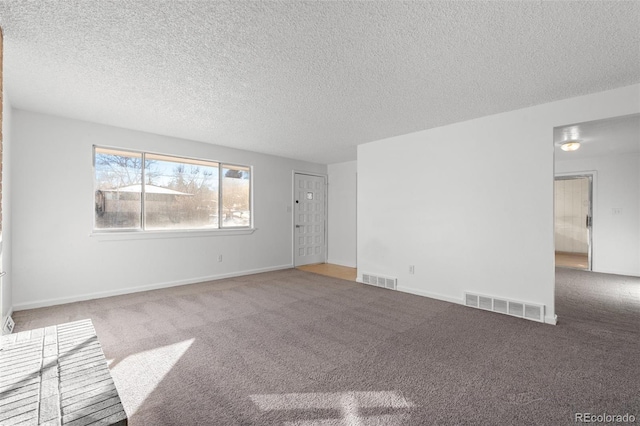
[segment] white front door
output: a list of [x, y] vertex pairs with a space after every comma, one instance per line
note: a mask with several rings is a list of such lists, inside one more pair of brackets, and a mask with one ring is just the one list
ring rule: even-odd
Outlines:
[[295, 266], [325, 262], [326, 244], [325, 233], [326, 185], [324, 176], [309, 175], [296, 173], [294, 180], [294, 262]]

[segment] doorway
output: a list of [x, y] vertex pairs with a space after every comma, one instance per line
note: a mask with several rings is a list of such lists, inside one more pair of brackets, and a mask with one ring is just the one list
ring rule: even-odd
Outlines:
[[322, 263], [326, 262], [326, 177], [295, 172], [294, 177], [294, 221], [294, 266]]
[[592, 271], [592, 199], [593, 175], [570, 175], [568, 176], [556, 176], [554, 184], [555, 208], [555, 223], [554, 227], [555, 237], [555, 261], [557, 266]]

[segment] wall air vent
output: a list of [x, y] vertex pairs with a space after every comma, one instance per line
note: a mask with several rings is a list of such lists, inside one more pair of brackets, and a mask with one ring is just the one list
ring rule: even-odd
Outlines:
[[492, 310], [496, 312], [507, 314], [508, 312], [508, 301], [495, 298], [493, 300], [493, 308], [488, 310]]
[[491, 310], [492, 308], [493, 299], [489, 297], [481, 296], [479, 296], [479, 308], [487, 310]]
[[468, 306], [475, 307], [479, 307], [478, 304], [478, 296], [476, 295], [466, 293], [465, 296], [465, 304]]
[[464, 297], [465, 305], [467, 306], [514, 316], [540, 322], [544, 322], [544, 305], [532, 303], [509, 300], [471, 293], [465, 292]]
[[396, 290], [397, 286], [397, 279], [395, 278], [379, 276], [378, 275], [366, 274], [362, 273], [362, 281], [363, 283], [379, 287]]

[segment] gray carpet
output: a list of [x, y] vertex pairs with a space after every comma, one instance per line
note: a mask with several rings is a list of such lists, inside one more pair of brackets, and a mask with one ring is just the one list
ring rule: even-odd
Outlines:
[[132, 425], [421, 425], [432, 424], [551, 425], [574, 424], [574, 413], [640, 414], [640, 279], [557, 269], [557, 311], [560, 321], [557, 327], [295, 270], [274, 272], [15, 313], [18, 331], [91, 317]]

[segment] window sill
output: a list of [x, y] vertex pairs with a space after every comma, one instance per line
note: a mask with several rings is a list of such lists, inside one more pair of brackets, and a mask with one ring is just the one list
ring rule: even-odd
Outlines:
[[255, 232], [257, 228], [237, 228], [233, 229], [199, 230], [163, 231], [135, 231], [93, 232], [89, 234], [90, 238], [95, 238], [99, 241], [141, 240], [146, 239], [188, 238], [199, 237], [215, 237], [241, 235], [249, 235]]

